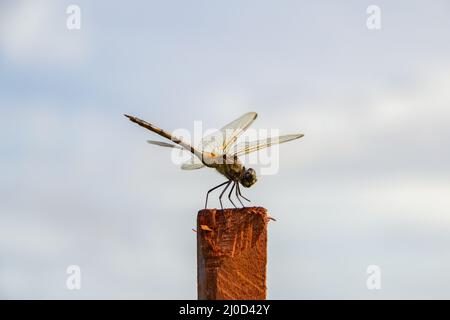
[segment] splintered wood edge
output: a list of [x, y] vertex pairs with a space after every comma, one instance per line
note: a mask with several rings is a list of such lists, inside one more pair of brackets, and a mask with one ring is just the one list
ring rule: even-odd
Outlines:
[[[243, 208], [238, 208], [216, 209], [203, 209], [198, 211], [197, 221], [203, 217], [209, 216], [213, 216], [223, 214], [226, 216], [236, 214], [246, 214], [253, 215], [253, 214], [262, 216], [265, 222], [267, 223], [271, 220], [275, 221], [277, 220], [267, 214], [267, 209], [263, 207], [247, 207]], [[201, 223], [200, 228], [201, 230], [196, 231], [213, 231], [210, 226]]]
[[211, 209], [202, 209], [198, 211], [198, 214], [205, 214], [209, 212], [245, 212], [257, 214], [262, 214], [266, 215], [267, 213], [267, 209], [263, 207], [245, 207], [243, 208], [231, 208], [219, 209], [215, 208]]

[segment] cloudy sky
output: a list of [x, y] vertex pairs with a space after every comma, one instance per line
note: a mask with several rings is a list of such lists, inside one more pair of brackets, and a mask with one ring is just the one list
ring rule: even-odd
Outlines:
[[[450, 298], [450, 154], [448, 143], [450, 136], [450, 5], [447, 0], [425, 1], [267, 1], [112, 1], [0, 0], [0, 298], [109, 298], [196, 299], [196, 235], [192, 231], [198, 210], [202, 208], [206, 190], [224, 180], [212, 170], [182, 171], [170, 161], [170, 151], [146, 145], [145, 140], [156, 137], [129, 123], [121, 114], [134, 114], [167, 129], [192, 128], [195, 120], [202, 120], [205, 127], [217, 128], [249, 110], [260, 113], [254, 127], [306, 133], [304, 139], [280, 147], [280, 168], [278, 174], [260, 177], [258, 183], [245, 193], [256, 204], [264, 207], [279, 220], [269, 225], [268, 297], [273, 299], [350, 298]], [[67, 266], [79, 265], [82, 276], [82, 290], [67, 290]], [[66, 8], [73, 3], [81, 8], [81, 30], [68, 30]], [[368, 30], [366, 7], [375, 4], [381, 9], [381, 30]], [[381, 290], [369, 290], [366, 285], [369, 265], [378, 265], [381, 271]]]

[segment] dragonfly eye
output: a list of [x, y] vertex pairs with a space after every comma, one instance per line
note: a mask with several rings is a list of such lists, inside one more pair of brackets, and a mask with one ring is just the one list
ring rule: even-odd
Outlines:
[[249, 187], [253, 185], [257, 181], [255, 169], [250, 168], [246, 170], [245, 171], [240, 182], [243, 186], [248, 188]]

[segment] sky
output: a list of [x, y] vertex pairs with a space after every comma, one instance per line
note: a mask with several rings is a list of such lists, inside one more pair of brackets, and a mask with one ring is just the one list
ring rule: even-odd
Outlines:
[[[254, 128], [304, 133], [306, 137], [280, 147], [280, 168], [276, 175], [260, 176], [256, 185], [244, 192], [255, 205], [264, 206], [277, 221], [269, 224], [268, 270], [268, 299], [450, 299], [450, 178], [450, 152], [447, 146], [450, 136], [450, 18], [450, 4], [446, 0], [426, 1], [260, 1], [105, 1], [0, 0], [0, 299], [196, 299], [196, 214], [203, 206], [206, 191], [224, 180], [212, 170], [182, 171], [170, 161], [170, 151], [147, 145], [144, 140], [158, 137], [130, 123], [122, 114], [134, 114], [167, 130], [192, 129], [195, 121], [202, 121], [205, 127], [217, 128], [248, 111], [259, 112]], [[81, 11], [81, 30], [67, 29], [67, 6], [78, 5]], [[69, 265], [81, 267], [81, 290], [68, 290], [67, 283]], [[366, 23], [370, 4], [380, 7], [381, 29], [369, 30]], [[368, 266], [379, 266], [381, 288], [368, 289]], [[219, 206], [216, 197], [211, 197], [211, 206]]]

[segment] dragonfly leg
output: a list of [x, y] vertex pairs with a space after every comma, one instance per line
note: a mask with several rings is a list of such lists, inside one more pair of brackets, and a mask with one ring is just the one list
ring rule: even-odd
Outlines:
[[239, 186], [238, 184], [235, 191], [236, 197], [239, 201], [244, 209], [245, 207], [239, 196]]
[[246, 200], [246, 201], [251, 202], [251, 201], [242, 195], [240, 190], [239, 183], [237, 183], [237, 188], [239, 196]]
[[233, 201], [232, 202], [231, 196], [232, 192], [236, 185], [236, 183], [235, 181], [229, 193], [228, 198], [231, 203], [232, 203], [235, 208], [237, 208]]
[[207, 209], [207, 206], [209, 193], [218, 188], [228, 183], [229, 183], [229, 181], [225, 181], [225, 182], [209, 190], [207, 193], [205, 204], [205, 209]]
[[221, 206], [222, 211], [223, 209], [222, 200], [222, 196], [223, 196], [225, 192], [228, 188], [232, 181], [230, 179], [227, 183], [227, 184], [221, 193], [219, 197], [219, 201]]

